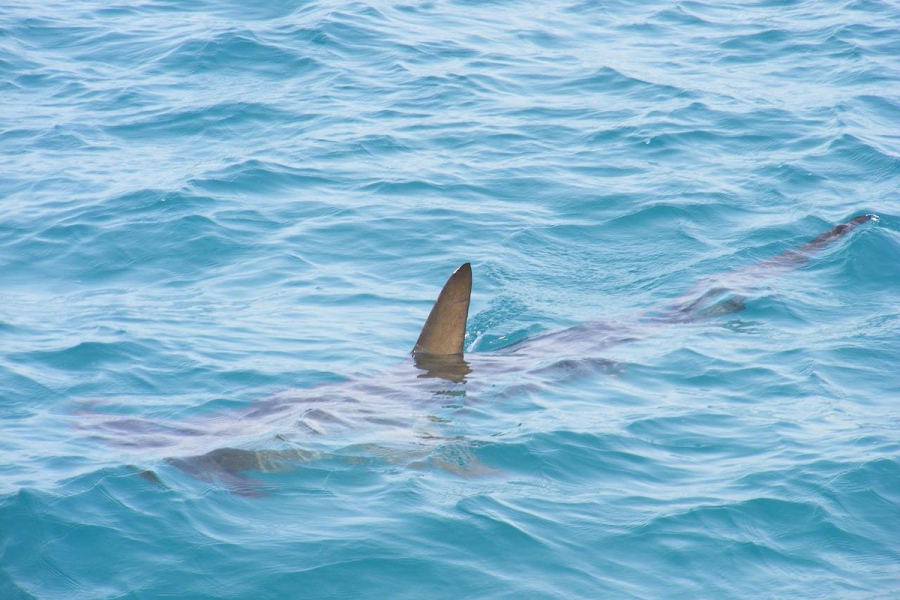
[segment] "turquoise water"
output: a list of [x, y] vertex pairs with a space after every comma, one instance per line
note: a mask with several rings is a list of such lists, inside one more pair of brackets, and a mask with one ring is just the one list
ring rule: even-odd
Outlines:
[[[0, 598], [897, 598], [900, 587], [900, 59], [900, 7], [885, 0], [826, 2], [478, 2], [270, 3], [141, 1], [120, 4], [78, 1], [53, 3], [7, 2], [0, 20]], [[472, 261], [474, 280], [465, 382], [421, 377], [407, 356], [442, 282], [463, 261]], [[672, 324], [638, 316], [676, 299], [698, 297], [720, 285], [739, 287], [745, 309]], [[746, 271], [856, 215], [879, 215], [790, 272]], [[508, 345], [565, 328], [600, 322], [610, 328], [587, 327], [512, 352]], [[615, 345], [595, 343], [601, 331], [635, 339]]]

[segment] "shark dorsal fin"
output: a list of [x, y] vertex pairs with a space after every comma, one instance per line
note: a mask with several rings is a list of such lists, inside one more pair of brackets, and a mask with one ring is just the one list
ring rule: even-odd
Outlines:
[[472, 276], [470, 263], [464, 263], [455, 270], [442, 289], [428, 317], [417, 341], [412, 351], [413, 355], [420, 354], [441, 355], [462, 354], [464, 342], [466, 325], [471, 293]]

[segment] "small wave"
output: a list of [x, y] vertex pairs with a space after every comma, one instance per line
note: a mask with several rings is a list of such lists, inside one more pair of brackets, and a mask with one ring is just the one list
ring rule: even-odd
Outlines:
[[298, 168], [272, 162], [251, 159], [202, 176], [190, 181], [190, 185], [206, 193], [267, 193], [331, 185], [335, 184], [336, 180], [328, 176], [325, 170]]
[[183, 136], [205, 135], [211, 137], [234, 133], [234, 128], [247, 128], [257, 124], [281, 120], [286, 114], [276, 107], [264, 103], [248, 102], [221, 102], [205, 106], [193, 106], [174, 108], [166, 108], [150, 112], [144, 111], [117, 119], [115, 123], [105, 126], [104, 130], [113, 135], [128, 139], [164, 138], [168, 135]]
[[308, 56], [299, 56], [287, 49], [275, 44], [262, 41], [249, 31], [233, 31], [219, 32], [211, 37], [191, 39], [180, 43], [165, 55], [157, 59], [154, 69], [162, 73], [183, 72], [198, 74], [248, 72], [269, 77], [281, 77], [312, 73], [320, 67], [318, 61]]

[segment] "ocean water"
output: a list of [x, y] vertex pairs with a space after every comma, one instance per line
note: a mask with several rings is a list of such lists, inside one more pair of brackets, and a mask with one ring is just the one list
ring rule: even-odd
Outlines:
[[[194, 0], [13, 2], [0, 14], [0, 598], [899, 598], [900, 578], [900, 7], [892, 1], [608, 2], [425, 1], [266, 3]], [[475, 274], [464, 377], [423, 377], [408, 355], [441, 285], [456, 266], [470, 260]], [[786, 272], [753, 267], [864, 213], [878, 216]], [[706, 313], [678, 324], [648, 317], [658, 306], [695, 299], [721, 287]]]

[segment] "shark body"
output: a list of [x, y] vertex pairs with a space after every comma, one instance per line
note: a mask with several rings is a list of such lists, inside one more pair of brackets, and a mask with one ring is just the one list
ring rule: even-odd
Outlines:
[[[140, 419], [107, 418], [96, 414], [90, 426], [93, 434], [116, 446], [137, 449], [150, 461], [160, 460], [197, 479], [223, 485], [240, 494], [255, 495], [260, 485], [249, 474], [287, 470], [309, 461], [357, 464], [370, 462], [393, 463], [408, 467], [432, 467], [467, 475], [488, 473], [492, 470], [478, 462], [466, 443], [443, 430], [434, 407], [457, 403], [489, 386], [490, 379], [520, 371], [523, 365], [566, 372], [607, 370], [612, 363], [599, 357], [604, 349], [645, 337], [661, 325], [676, 326], [743, 310], [745, 298], [762, 279], [802, 266], [818, 252], [876, 216], [866, 214], [836, 226], [803, 245], [716, 280], [703, 281], [676, 300], [625, 322], [586, 324], [530, 338], [496, 351], [464, 355], [464, 343], [472, 285], [471, 264], [460, 265], [445, 283], [410, 354], [409, 359], [378, 377], [357, 377], [304, 390], [288, 391], [257, 402], [244, 409], [207, 417], [193, 422], [169, 423]], [[150, 482], [161, 483], [155, 471], [137, 469]]]

